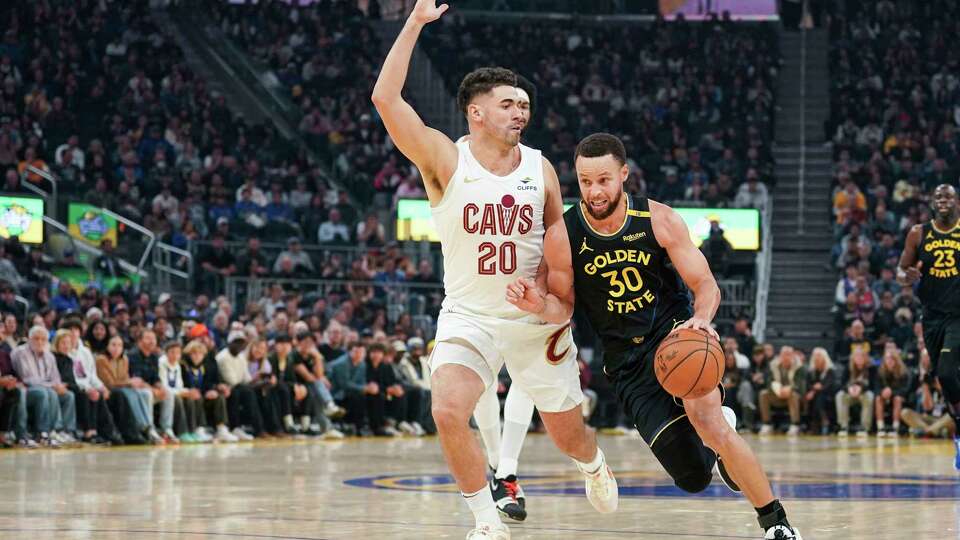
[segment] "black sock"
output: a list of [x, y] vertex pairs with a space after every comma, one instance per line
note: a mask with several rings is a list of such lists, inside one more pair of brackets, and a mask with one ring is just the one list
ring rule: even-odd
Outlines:
[[782, 525], [790, 528], [786, 513], [778, 499], [774, 499], [773, 501], [761, 508], [755, 508], [758, 515], [758, 521], [761, 527], [766, 530], [777, 525]]

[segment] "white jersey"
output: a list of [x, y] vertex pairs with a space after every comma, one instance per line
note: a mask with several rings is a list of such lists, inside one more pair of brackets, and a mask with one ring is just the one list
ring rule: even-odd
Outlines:
[[518, 168], [506, 176], [498, 176], [485, 169], [474, 157], [466, 140], [456, 142], [458, 150], [458, 165], [439, 204], [432, 208], [433, 221], [441, 241], [444, 264], [445, 297], [442, 310], [474, 315], [513, 320], [529, 318], [527, 314], [505, 300], [507, 286], [519, 277], [535, 277], [543, 256], [545, 190], [541, 152], [520, 144], [521, 160]]

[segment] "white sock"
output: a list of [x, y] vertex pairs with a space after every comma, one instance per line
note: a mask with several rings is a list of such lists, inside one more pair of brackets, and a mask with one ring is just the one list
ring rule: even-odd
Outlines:
[[483, 441], [489, 466], [494, 469], [498, 468], [501, 448], [500, 406], [495, 387], [489, 387], [481, 396], [474, 410], [474, 418]]
[[478, 527], [482, 524], [486, 524], [495, 526], [501, 524], [501, 521], [490, 490], [486, 485], [481, 490], [470, 494], [461, 493], [468, 505], [475, 518], [475, 522]]
[[587, 463], [581, 462], [574, 460], [580, 471], [586, 474], [592, 475], [597, 473], [602, 465], [604, 460], [603, 454], [599, 447], [597, 447], [597, 451], [593, 460]]

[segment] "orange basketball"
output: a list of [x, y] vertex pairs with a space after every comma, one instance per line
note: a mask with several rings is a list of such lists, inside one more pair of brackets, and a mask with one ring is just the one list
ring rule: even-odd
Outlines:
[[707, 395], [720, 384], [723, 376], [725, 363], [723, 350], [717, 339], [705, 331], [685, 328], [671, 334], [661, 342], [657, 350], [654, 362], [654, 371], [661, 386], [670, 394], [681, 399], [694, 399]]

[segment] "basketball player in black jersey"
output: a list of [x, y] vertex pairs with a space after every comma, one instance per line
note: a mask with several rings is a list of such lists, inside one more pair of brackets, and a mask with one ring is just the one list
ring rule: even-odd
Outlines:
[[[919, 281], [918, 295], [923, 307], [922, 321], [924, 342], [931, 361], [931, 372], [938, 378], [943, 394], [955, 423], [960, 426], [960, 267], [957, 262], [960, 257], [960, 209], [955, 188], [947, 184], [941, 184], [934, 190], [933, 201], [934, 219], [927, 223], [914, 225], [907, 235], [898, 268], [898, 281], [905, 286], [910, 286]], [[956, 452], [954, 466], [960, 471], [960, 434], [954, 434], [954, 444]]]
[[[629, 173], [624, 146], [616, 136], [600, 133], [585, 138], [577, 147], [575, 161], [582, 200], [546, 231], [544, 245], [547, 274], [536, 279], [521, 278], [508, 287], [507, 300], [549, 322], [567, 321], [575, 308], [584, 311], [604, 344], [603, 367], [640, 434], [678, 487], [693, 494], [709, 486], [716, 463], [722, 480], [734, 491], [742, 491], [756, 509], [767, 540], [801, 540], [800, 534], [788, 523], [785, 511], [773, 494], [763, 469], [745, 441], [736, 433], [721, 407], [722, 397], [719, 389], [700, 399], [677, 401], [660, 386], [654, 374], [653, 361], [658, 344], [673, 331], [680, 328], [700, 329], [716, 335], [711, 323], [720, 302], [720, 291], [703, 255], [692, 242], [687, 227], [678, 214], [668, 206], [645, 198], [626, 195], [622, 186]], [[688, 289], [696, 301], [691, 305]]]

